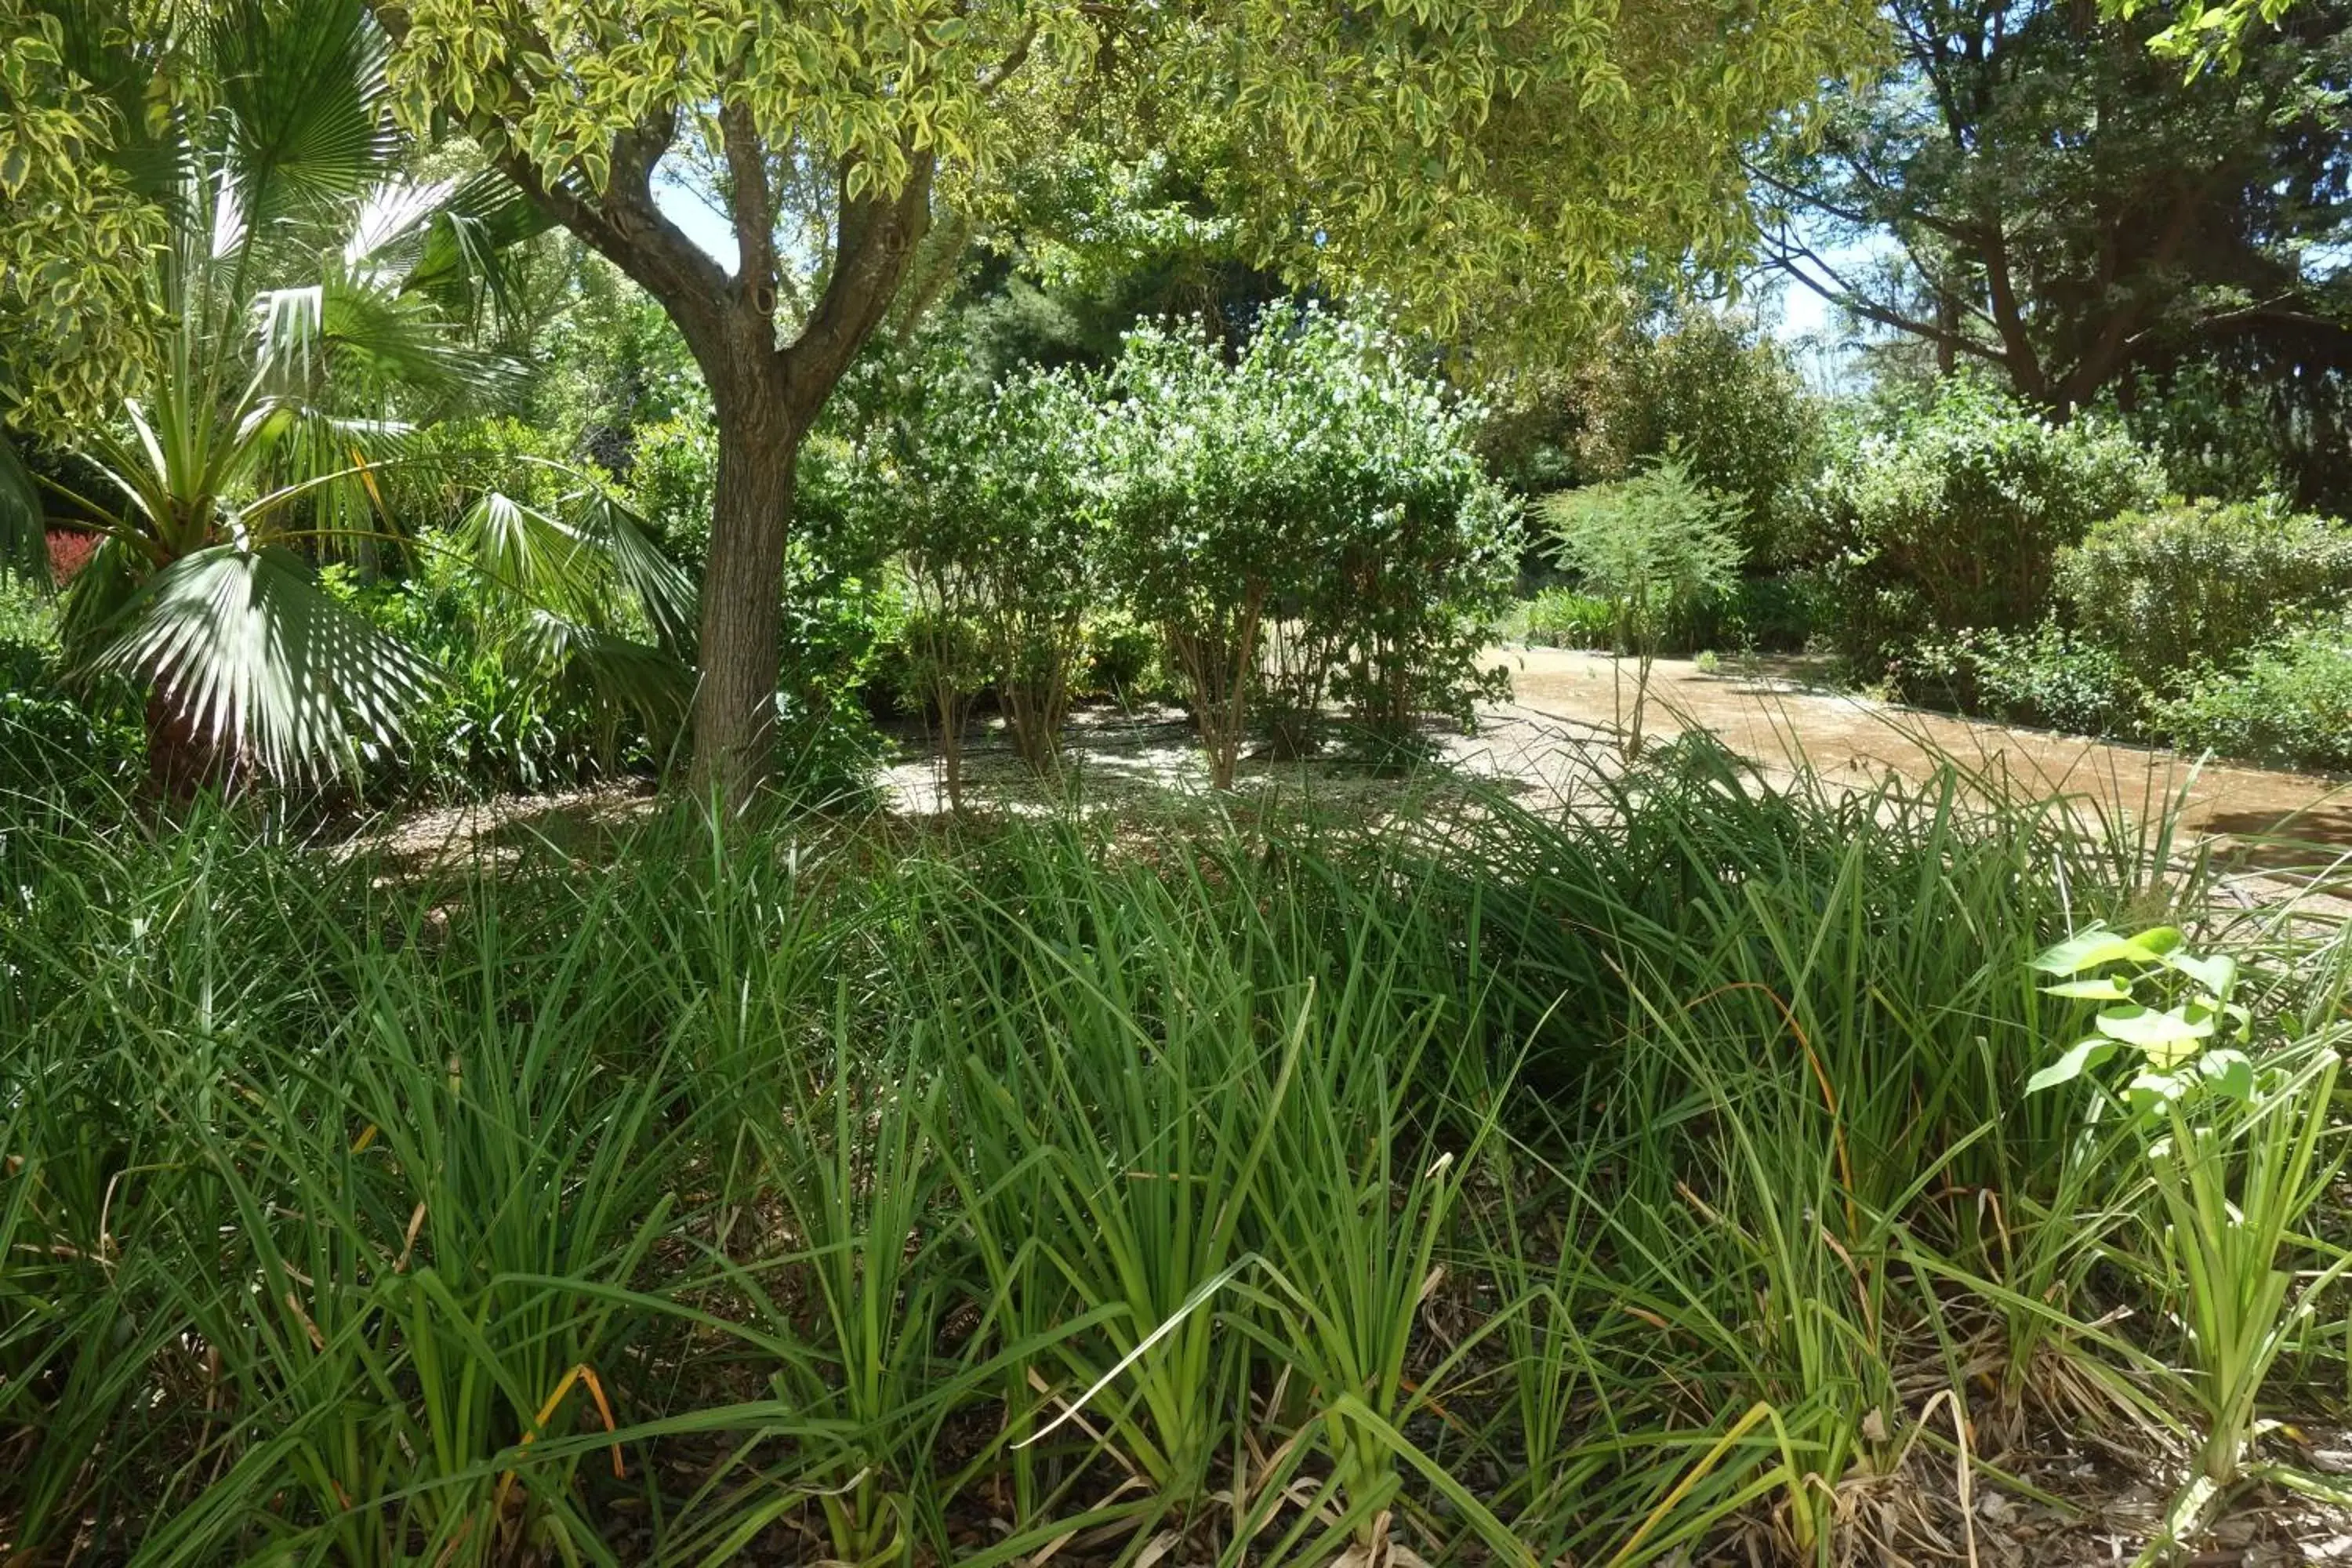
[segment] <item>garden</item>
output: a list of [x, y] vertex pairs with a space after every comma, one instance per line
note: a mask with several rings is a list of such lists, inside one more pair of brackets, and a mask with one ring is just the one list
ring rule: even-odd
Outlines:
[[[2054, 793], [1980, 757], [1876, 774], [1761, 765], [1653, 693], [1661, 659], [2271, 768], [2352, 772], [2350, 13], [2335, 0], [2155, 11], [1864, 4], [1218, 5], [472, 0], [0, 1], [0, 1563], [75, 1564], [1552, 1565], [2273, 1563], [2334, 1560], [2352, 1544], [2352, 1105], [2340, 1083], [2352, 952], [2335, 851], [2241, 865], [2170, 803]], [[1515, 649], [1591, 649], [1607, 706], [1532, 779], [1460, 761], [1509, 710]], [[1772, 311], [1808, 293], [1833, 310], [1809, 334]]]

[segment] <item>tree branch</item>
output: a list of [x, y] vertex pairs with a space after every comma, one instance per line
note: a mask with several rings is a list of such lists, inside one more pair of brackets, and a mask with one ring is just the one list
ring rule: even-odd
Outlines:
[[1003, 58], [982, 79], [979, 87], [982, 94], [992, 93], [1019, 69], [1028, 58], [1039, 30], [1039, 23], [1033, 18], [1025, 27], [1013, 47]]
[[1990, 213], [1981, 222], [1979, 251], [1986, 268], [1988, 294], [1995, 327], [2006, 351], [2004, 361], [2014, 389], [2035, 402], [2047, 402], [2050, 389], [2046, 374], [2033, 347], [2014, 288], [2005, 235], [1999, 215]]
[[[2095, 340], [2061, 384], [2068, 406], [2088, 399], [2116, 374], [2141, 338], [2134, 330], [2144, 313], [2147, 302], [2144, 293], [2136, 292], [2110, 307]], [[2178, 191], [2165, 227], [2140, 270], [2160, 274], [2168, 268], [2187, 238], [2203, 195], [2204, 181], [2193, 181]], [[2112, 263], [2103, 266], [2101, 280], [2103, 296], [2113, 287]], [[2112, 256], [2115, 237], [2112, 228], [2102, 236], [2103, 248]]]
[[[1903, 313], [1893, 307], [1870, 299], [1809, 247], [1782, 237], [1766, 237], [1775, 252], [1770, 263], [1818, 296], [1869, 321], [1948, 346], [1952, 350], [1999, 366], [2007, 364], [2001, 351], [1965, 334]], [[1822, 276], [1816, 279], [1806, 268], [1817, 268]]]
[[737, 288], [761, 314], [772, 317], [776, 304], [778, 269], [775, 245], [776, 205], [768, 176], [766, 150], [748, 110], [738, 102], [722, 105], [718, 119], [729, 173], [730, 217], [735, 229], [738, 250]]
[[936, 159], [933, 150], [908, 148], [908, 174], [895, 195], [847, 195], [847, 165], [842, 170], [842, 195], [831, 271], [800, 335], [781, 353], [789, 390], [802, 419], [813, 419], [842, 373], [880, 322], [897, 293], [928, 224]]

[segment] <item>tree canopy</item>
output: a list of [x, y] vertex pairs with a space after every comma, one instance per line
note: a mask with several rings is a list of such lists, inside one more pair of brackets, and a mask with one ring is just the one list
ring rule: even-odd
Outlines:
[[2184, 77], [2182, 64], [2148, 47], [2163, 18], [2120, 19], [2044, 0], [1893, 0], [1902, 64], [1888, 80], [1832, 94], [1817, 142], [1787, 145], [1763, 170], [1779, 211], [1769, 248], [1789, 275], [1864, 321], [1930, 349], [1941, 369], [1974, 360], [1993, 366], [2018, 395], [2063, 418], [2109, 392], [2128, 403], [2191, 366], [2219, 367], [2228, 383], [2297, 389], [2276, 420], [2312, 440], [2340, 409], [2342, 374], [2352, 359], [2352, 277], [2329, 260], [2352, 236], [2345, 154], [2352, 68], [2343, 0], [2313, 0], [2245, 37], [2240, 68]]
[[[1784, 111], [1867, 59], [1876, 34], [1868, 9], [1846, 0], [1782, 0], [1759, 7], [1696, 0], [1620, 8], [1577, 3], [1496, 6], [1457, 0], [1330, 9], [1240, 0], [1189, 5], [888, 3], [809, 16], [754, 0], [537, 0], [509, 7], [416, 0], [380, 8], [400, 42], [392, 68], [415, 121], [446, 110], [493, 152], [522, 161], [555, 191], [615, 218], [648, 216], [645, 186], [665, 154], [711, 172], [748, 251], [718, 261], [770, 272], [782, 318], [814, 307], [782, 273], [826, 267], [824, 225], [835, 211], [936, 183], [942, 208], [988, 210], [1011, 174], [1089, 136], [1137, 156], [1152, 148], [1210, 153], [1213, 190], [1253, 253], [1344, 291], [1382, 289], [1424, 322], [1450, 331], [1474, 312], [1512, 303], [1581, 318], [1607, 300], [1628, 258], [1723, 257], [1746, 236], [1738, 151]], [[790, 226], [803, 244], [770, 247], [766, 234]]]
[[[546, 209], [663, 302], [711, 384], [720, 446], [697, 717], [697, 774], [737, 798], [765, 768], [792, 457], [842, 374], [901, 294], [961, 234], [959, 220], [1003, 209], [1012, 172], [1075, 145], [1192, 153], [1245, 258], [1348, 295], [1387, 292], [1409, 322], [1449, 331], [1474, 326], [1498, 343], [1563, 342], [1608, 314], [1629, 270], [1723, 263], [1749, 234], [1739, 151], [1830, 79], [1864, 63], [1876, 36], [1870, 7], [1854, 0], [1664, 0], [1638, 6], [1426, 0], [1341, 9], [1244, 0], [1066, 6], [1025, 0], [899, 0], [812, 13], [751, 0], [531, 0], [490, 8], [465, 0], [380, 0], [375, 9], [394, 43], [389, 71], [410, 123], [459, 126]], [[656, 192], [671, 180], [703, 185], [732, 224], [734, 255], [706, 255], [664, 211]]]

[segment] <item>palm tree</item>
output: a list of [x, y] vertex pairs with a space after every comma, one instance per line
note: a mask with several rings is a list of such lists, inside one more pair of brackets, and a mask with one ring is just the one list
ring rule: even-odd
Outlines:
[[[141, 395], [126, 402], [119, 426], [83, 428], [68, 444], [100, 479], [98, 495], [44, 480], [95, 523], [104, 542], [68, 588], [63, 617], [68, 656], [82, 672], [125, 674], [146, 684], [152, 767], [173, 789], [256, 773], [300, 778], [347, 766], [398, 736], [401, 712], [435, 683], [427, 662], [322, 588], [314, 563], [414, 543], [384, 506], [384, 471], [402, 461], [416, 420], [492, 403], [520, 377], [519, 365], [473, 346], [470, 324], [500, 296], [500, 251], [544, 226], [526, 200], [492, 176], [430, 179], [389, 115], [383, 36], [359, 0], [232, 0], [183, 41], [182, 77], [207, 84], [204, 100], [146, 117], [161, 134], [121, 153], [168, 210], [173, 241], [150, 268], [158, 345]], [[517, 622], [556, 663], [584, 664], [623, 692], [651, 702], [677, 687], [690, 589], [625, 510], [593, 484], [579, 487], [573, 519], [489, 496], [444, 547], [467, 549], [498, 584], [533, 606]], [[73, 30], [99, 69], [130, 81], [155, 69], [85, 9]], [[0, 510], [0, 532], [25, 526], [22, 491]], [[627, 618], [651, 629], [649, 646], [615, 630]]]

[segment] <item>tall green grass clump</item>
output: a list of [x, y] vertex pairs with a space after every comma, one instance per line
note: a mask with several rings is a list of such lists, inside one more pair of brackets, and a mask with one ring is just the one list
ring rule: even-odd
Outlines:
[[[0, 820], [0, 1540], [24, 1562], [716, 1563], [741, 1554], [849, 1563], [1647, 1562], [1722, 1549], [1827, 1563], [1976, 1527], [1948, 1492], [2074, 1411], [2163, 1408], [2171, 1270], [2147, 1241], [2163, 1201], [2132, 1161], [2085, 1159], [2080, 1108], [2022, 1090], [2066, 1016], [2028, 962], [2069, 932], [2187, 910], [2200, 895], [2157, 831], [2087, 833], [2080, 804], [2029, 802], [1960, 773], [1856, 795], [1763, 783], [1716, 751], [1681, 743], [1555, 812], [1486, 795], [1376, 823], [1310, 817], [1195, 832], [969, 823], [944, 837], [805, 817], [753, 833], [659, 812], [585, 856], [550, 842], [420, 864], [368, 841], [310, 844], [243, 808], [95, 821], [20, 796]], [[2245, 994], [2324, 1022], [2341, 950], [2282, 921], [2240, 949]], [[2266, 1361], [2265, 1409], [2299, 1409], [2341, 1352], [2306, 1313]]]

